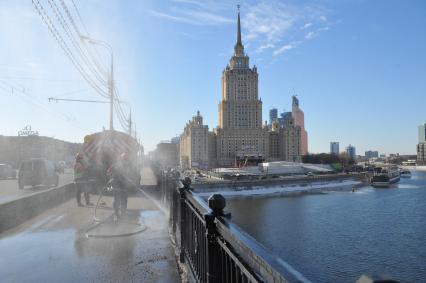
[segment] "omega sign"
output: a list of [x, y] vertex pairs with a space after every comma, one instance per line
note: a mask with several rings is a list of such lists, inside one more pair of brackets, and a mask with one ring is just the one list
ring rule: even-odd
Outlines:
[[22, 130], [18, 131], [18, 136], [37, 136], [39, 135], [38, 131], [33, 131], [30, 125], [26, 125]]

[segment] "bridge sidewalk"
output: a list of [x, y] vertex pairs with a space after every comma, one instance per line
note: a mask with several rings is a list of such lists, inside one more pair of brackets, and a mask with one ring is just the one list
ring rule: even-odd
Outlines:
[[[94, 224], [93, 220], [94, 206], [86, 207], [77, 207], [75, 200], [71, 200], [61, 205], [49, 210], [13, 229], [0, 234], [0, 249], [5, 256], [0, 258], [0, 278], [5, 282], [136, 282], [179, 282], [179, 278], [174, 253], [170, 242], [167, 219], [149, 199], [139, 193], [129, 197], [129, 212], [122, 223], [114, 224], [111, 220], [112, 211], [111, 206], [112, 201], [111, 197], [105, 197], [106, 205], [99, 209], [97, 217], [108, 220], [89, 232], [90, 235], [125, 233], [146, 227], [144, 231], [133, 236], [109, 238], [97, 238], [87, 237], [88, 229]], [[96, 197], [92, 195], [92, 201], [97, 201]], [[142, 226], [132, 225], [140, 222]]]

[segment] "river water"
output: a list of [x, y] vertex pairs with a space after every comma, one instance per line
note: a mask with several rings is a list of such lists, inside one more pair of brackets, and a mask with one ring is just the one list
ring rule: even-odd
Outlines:
[[354, 282], [363, 274], [380, 274], [405, 282], [426, 282], [426, 172], [412, 171], [413, 175], [410, 179], [401, 179], [400, 183], [391, 188], [375, 189], [369, 186], [358, 189], [355, 193], [342, 191], [292, 197], [257, 197], [231, 198], [227, 200], [227, 208], [232, 214], [232, 220], [245, 231], [313, 282]]

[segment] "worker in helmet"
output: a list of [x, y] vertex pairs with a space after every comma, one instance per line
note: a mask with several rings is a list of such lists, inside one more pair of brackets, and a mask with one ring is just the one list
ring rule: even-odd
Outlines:
[[131, 179], [130, 175], [132, 170], [128, 154], [125, 152], [120, 155], [120, 156], [116, 163], [108, 169], [108, 173], [110, 181], [109, 182], [113, 187], [113, 192], [114, 200], [113, 205], [116, 219], [121, 216], [125, 214], [127, 208], [128, 194], [128, 190], [131, 186]]
[[81, 199], [81, 194], [83, 193], [86, 205], [93, 205], [90, 202], [90, 191], [91, 189], [88, 178], [89, 178], [89, 163], [83, 153], [78, 153], [76, 156], [76, 161], [74, 167], [74, 183], [76, 187], [76, 198], [78, 206], [82, 206]]

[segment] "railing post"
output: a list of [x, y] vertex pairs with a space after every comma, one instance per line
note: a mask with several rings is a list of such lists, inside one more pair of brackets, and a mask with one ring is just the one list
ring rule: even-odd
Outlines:
[[221, 271], [219, 265], [219, 245], [217, 241], [217, 231], [215, 221], [216, 217], [225, 215], [223, 210], [226, 205], [226, 200], [222, 195], [218, 194], [214, 194], [208, 198], [208, 206], [212, 209], [212, 213], [204, 215], [206, 223], [206, 231], [207, 245], [206, 249], [207, 253], [206, 259], [207, 261], [206, 265], [207, 269], [207, 282], [210, 283], [216, 282], [220, 282], [220, 273]]
[[177, 190], [179, 178], [178, 178], [179, 173], [175, 172], [173, 175], [173, 180], [172, 185], [169, 190], [168, 192], [169, 200], [169, 207], [170, 211], [169, 215], [169, 219], [171, 227], [172, 227], [173, 235], [175, 235], [176, 231], [177, 222], [178, 220], [177, 214], [178, 204], [177, 206], [178, 200], [178, 195]]
[[180, 198], [179, 197], [180, 215], [180, 231], [181, 237], [180, 254], [179, 258], [181, 263], [184, 263], [185, 259], [185, 245], [186, 245], [185, 241], [187, 241], [186, 236], [185, 234], [187, 229], [186, 224], [187, 226], [186, 219], [186, 199], [185, 192], [191, 190], [190, 186], [191, 184], [191, 180], [188, 176], [182, 181], [183, 187], [179, 188], [179, 192]]

